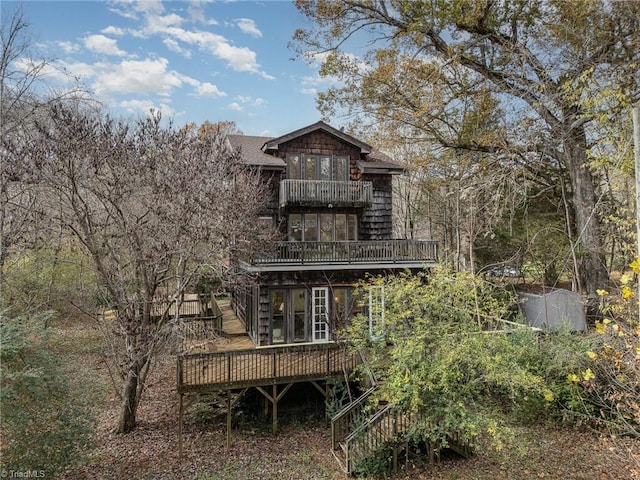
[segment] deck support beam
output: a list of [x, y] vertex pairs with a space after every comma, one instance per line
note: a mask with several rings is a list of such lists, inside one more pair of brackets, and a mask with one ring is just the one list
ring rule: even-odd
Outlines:
[[179, 458], [181, 459], [183, 456], [183, 415], [184, 411], [183, 400], [183, 394], [179, 394], [179, 415], [178, 436]]
[[272, 388], [272, 394], [269, 394], [266, 390], [259, 386], [255, 388], [268, 400], [272, 403], [272, 432], [273, 434], [277, 433], [278, 422], [277, 417], [277, 406], [279, 401], [288, 391], [292, 387], [294, 383], [288, 383], [280, 393], [277, 392], [278, 385], [273, 383]]
[[[233, 390], [227, 390], [225, 402], [226, 406], [226, 447], [229, 448], [231, 447], [231, 441], [232, 419], [232, 409], [246, 392], [249, 388], [245, 388], [234, 395]], [[213, 394], [216, 398], [220, 398], [217, 394]]]
[[318, 382], [314, 381], [309, 382], [324, 396], [325, 402], [325, 426], [330, 422], [330, 418], [328, 408], [328, 404], [327, 402], [329, 398], [329, 382], [325, 380], [324, 388], [321, 387]]

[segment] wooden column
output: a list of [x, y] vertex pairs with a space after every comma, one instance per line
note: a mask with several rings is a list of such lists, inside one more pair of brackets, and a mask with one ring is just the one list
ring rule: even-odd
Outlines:
[[231, 447], [231, 438], [232, 416], [232, 411], [231, 413], [232, 405], [231, 390], [228, 390], [226, 400], [227, 415], [226, 436], [226, 447], [229, 448]]
[[179, 423], [178, 430], [179, 452], [179, 458], [182, 458], [183, 454], [183, 394], [179, 394]]
[[272, 411], [272, 434], [276, 435], [278, 423], [277, 416], [277, 406], [279, 398], [278, 399], [277, 390], [277, 384], [274, 384], [272, 387], [273, 406]]
[[277, 405], [279, 401], [293, 385], [293, 383], [286, 385], [282, 391], [278, 395], [277, 388], [277, 384], [272, 384], [272, 394], [269, 394], [266, 390], [259, 386], [255, 388], [260, 391], [265, 398], [272, 403], [272, 432], [273, 434], [277, 433]]

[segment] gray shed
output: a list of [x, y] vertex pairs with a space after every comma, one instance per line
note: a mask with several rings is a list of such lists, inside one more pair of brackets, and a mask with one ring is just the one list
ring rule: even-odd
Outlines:
[[542, 293], [519, 292], [518, 296], [521, 310], [527, 321], [531, 326], [540, 328], [557, 329], [564, 325], [568, 325], [572, 331], [586, 331], [586, 312], [583, 297], [581, 294], [564, 289], [550, 289]]

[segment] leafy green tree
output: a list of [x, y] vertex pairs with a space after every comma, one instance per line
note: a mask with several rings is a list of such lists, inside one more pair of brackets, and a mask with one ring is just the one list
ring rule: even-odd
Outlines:
[[514, 300], [510, 294], [466, 272], [454, 273], [440, 269], [427, 277], [405, 275], [375, 280], [363, 287], [363, 294], [372, 285], [384, 287], [385, 309], [383, 326], [371, 334], [368, 316], [358, 316], [346, 333], [355, 348], [365, 353], [368, 365], [380, 380], [379, 397], [414, 415], [413, 434], [416, 440], [426, 440], [436, 447], [444, 447], [453, 435], [459, 435], [468, 444], [478, 448], [502, 448], [511, 433], [508, 424], [520, 407], [527, 405], [531, 417], [556, 406], [554, 389], [545, 377], [543, 363], [537, 363], [541, 356], [537, 336], [524, 325], [515, 326], [506, 319], [514, 319]]
[[73, 385], [61, 359], [50, 347], [55, 340], [56, 332], [48, 326], [50, 313], [36, 316], [15, 316], [5, 311], [0, 314], [0, 370], [2, 381], [0, 392], [0, 422], [3, 440], [0, 468], [6, 471], [42, 471], [44, 475], [53, 477], [61, 469], [82, 459], [93, 439], [92, 416], [89, 404], [93, 386], [85, 383], [81, 389]]
[[[583, 256], [578, 268], [582, 286], [594, 300], [598, 289], [607, 283], [600, 206], [599, 178], [587, 153], [601, 141], [598, 126], [624, 111], [640, 97], [637, 69], [640, 62], [639, 36], [640, 3], [599, 0], [564, 1], [439, 0], [299, 0], [296, 5], [315, 25], [295, 33], [295, 46], [300, 53], [322, 61], [321, 74], [339, 81], [319, 97], [318, 102], [325, 115], [344, 113], [365, 124], [376, 123], [396, 132], [406, 128], [407, 138], [426, 139], [450, 149], [480, 152], [493, 156], [496, 165], [525, 167], [533, 178], [544, 177], [549, 170], [562, 172], [569, 178], [567, 196], [571, 209], [571, 240]], [[348, 49], [366, 49], [363, 59], [355, 57]]]

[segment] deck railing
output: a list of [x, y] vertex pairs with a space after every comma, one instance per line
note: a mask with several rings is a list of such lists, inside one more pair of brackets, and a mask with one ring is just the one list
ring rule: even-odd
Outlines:
[[212, 293], [211, 295], [201, 295], [196, 298], [191, 298], [187, 300], [183, 300], [179, 308], [180, 315], [176, 326], [176, 330], [179, 350], [182, 351], [189, 342], [205, 340], [216, 338], [222, 330], [223, 324], [223, 314]]
[[357, 425], [360, 421], [364, 422], [366, 413], [365, 409], [367, 405], [367, 401], [371, 395], [377, 388], [375, 385], [365, 392], [359, 397], [340, 411], [331, 419], [332, 435], [332, 441], [333, 449], [337, 450]]
[[371, 204], [373, 200], [373, 189], [372, 182], [358, 181], [342, 181], [308, 180], [284, 179], [280, 184], [280, 206], [301, 205], [307, 206], [320, 205], [363, 207]]
[[388, 449], [391, 444], [406, 441], [406, 437], [411, 421], [410, 417], [390, 405], [387, 405], [353, 431], [345, 440], [344, 447], [347, 474], [352, 474], [361, 462], [378, 454], [384, 449]]
[[194, 354], [182, 354], [177, 356], [177, 366], [178, 392], [194, 391], [209, 388], [223, 389], [267, 385], [292, 381], [301, 381], [327, 378], [353, 370], [359, 362], [359, 357], [355, 354], [349, 353], [342, 343], [319, 343], [315, 344], [287, 345], [267, 348]]
[[434, 263], [437, 259], [437, 241], [401, 240], [383, 240], [381, 241], [354, 241], [332, 242], [278, 242], [270, 252], [255, 256], [250, 262], [255, 265], [286, 264], [302, 265], [309, 264], [333, 264], [408, 263]]

